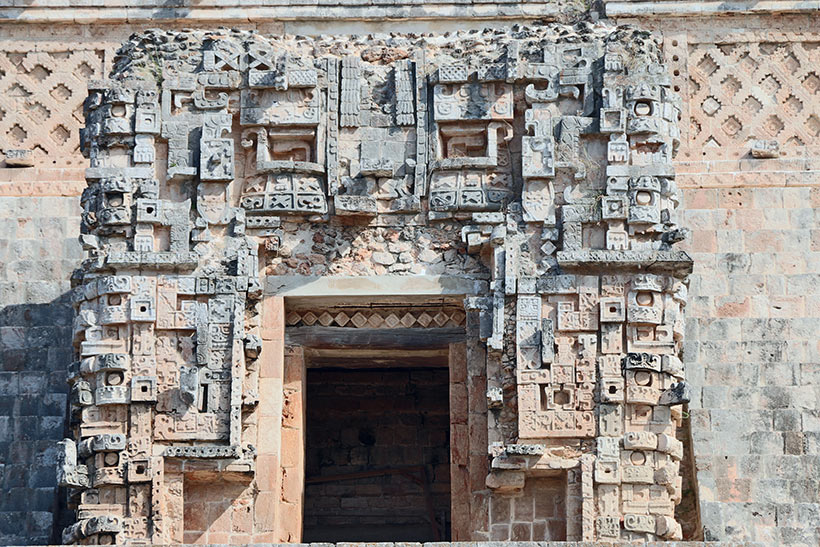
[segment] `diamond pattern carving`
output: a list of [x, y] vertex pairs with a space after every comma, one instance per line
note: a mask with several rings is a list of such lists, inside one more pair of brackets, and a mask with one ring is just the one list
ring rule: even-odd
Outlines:
[[291, 326], [312, 326], [318, 323], [324, 326], [338, 327], [379, 328], [391, 329], [400, 328], [440, 328], [461, 327], [465, 325], [466, 315], [462, 309], [447, 307], [426, 308], [397, 309], [389, 308], [347, 308], [343, 311], [333, 310], [290, 310], [286, 316], [286, 325]]
[[820, 41], [799, 41], [743, 42], [740, 38], [735, 43], [688, 43], [686, 60], [679, 50], [668, 52], [671, 63], [684, 64], [688, 78], [680, 77], [678, 81], [690, 122], [683, 125], [682, 154], [679, 158], [706, 159], [710, 157], [739, 157], [748, 154], [751, 141], [758, 139], [776, 139], [784, 153], [799, 146], [820, 144], [820, 133], [817, 121], [820, 117], [820, 79], [817, 68], [820, 64]]
[[[8, 148], [32, 150], [36, 163], [53, 165], [57, 162], [63, 165], [74, 163], [81, 166], [84, 162], [79, 152], [79, 129], [84, 123], [82, 116], [82, 103], [85, 97], [88, 79], [103, 77], [104, 50], [89, 49], [85, 50], [22, 53], [12, 52], [0, 52], [0, 112], [4, 113], [0, 118], [0, 142], [6, 142]], [[4, 151], [0, 150], [0, 160]]]

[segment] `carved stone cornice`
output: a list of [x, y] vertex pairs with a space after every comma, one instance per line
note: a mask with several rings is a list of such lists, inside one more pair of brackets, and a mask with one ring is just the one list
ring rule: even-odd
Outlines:
[[712, 1], [648, 0], [604, 0], [606, 16], [615, 18], [624, 17], [653, 18], [696, 17], [709, 17], [719, 15], [774, 15], [803, 13], [804, 14], [820, 14], [820, 1], [814, 0], [805, 1], [801, 0], [766, 0]]

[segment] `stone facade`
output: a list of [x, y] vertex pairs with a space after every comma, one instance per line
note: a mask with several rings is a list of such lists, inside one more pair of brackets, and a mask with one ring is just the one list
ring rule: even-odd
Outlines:
[[[683, 533], [673, 514], [681, 495], [679, 467], [684, 452], [674, 433], [689, 395], [680, 358], [689, 256], [671, 248], [686, 235], [674, 224], [678, 194], [670, 161], [678, 142], [679, 101], [659, 60], [660, 50], [647, 34], [625, 28], [581, 24], [578, 28], [540, 27], [439, 37], [400, 36], [356, 42], [348, 39], [267, 38], [249, 32], [150, 32], [134, 36], [118, 53], [110, 81], [90, 81], [82, 143], [89, 160], [80, 238], [88, 254], [73, 293], [76, 360], [69, 368], [72, 438], [61, 442], [59, 485], [70, 488], [78, 521], [63, 531], [63, 542], [186, 541], [186, 485], [200, 474], [242, 476], [255, 494], [241, 497], [256, 517], [210, 524], [205, 541], [299, 540], [299, 519], [285, 520], [287, 513], [303, 512], [300, 494], [275, 499], [273, 523], [260, 514], [269, 466], [295, 458], [294, 476], [302, 476], [303, 450], [288, 441], [284, 416], [278, 444], [260, 439], [260, 404], [273, 395], [264, 382], [270, 362], [262, 335], [266, 316], [262, 276], [358, 274], [429, 275], [438, 261], [448, 275], [482, 281], [487, 288], [466, 297], [461, 310], [403, 310], [388, 316], [345, 311], [306, 312], [291, 321], [389, 328], [421, 321], [441, 327], [470, 314], [478, 324], [465, 332], [465, 341], [482, 347], [466, 355], [466, 367], [481, 370], [481, 383], [467, 386], [470, 398], [486, 382], [486, 403], [475, 411], [487, 429], [483, 456], [469, 459], [467, 474], [490, 467], [483, 484], [467, 486], [471, 520], [453, 534], [464, 539], [533, 540], [534, 523], [506, 521], [478, 507], [478, 500], [527, 493], [528, 476], [556, 475], [564, 482], [566, 521], [560, 539], [679, 539]], [[301, 346], [284, 346], [297, 367], [306, 366]], [[448, 259], [436, 252], [445, 245], [464, 257]], [[372, 251], [358, 242], [386, 240]], [[296, 419], [295, 436], [304, 438], [305, 426]], [[302, 255], [316, 266], [293, 264]], [[299, 244], [311, 240], [311, 255]]]
[[[814, 373], [820, 354], [817, 344], [818, 289], [816, 285], [820, 262], [817, 243], [820, 134], [816, 126], [820, 93], [814, 85], [818, 50], [817, 11], [802, 16], [794, 3], [776, 2], [760, 8], [787, 7], [793, 11], [774, 16], [763, 12], [714, 20], [647, 18], [640, 23], [663, 34], [666, 61], [683, 98], [682, 146], [676, 164], [684, 204], [681, 223], [692, 230], [692, 238], [683, 244], [694, 260], [684, 357], [690, 382], [696, 386], [689, 406], [702, 522], [706, 539], [752, 539], [770, 544], [815, 545], [820, 541], [817, 530], [820, 506], [815, 479], [820, 453], [812, 442], [817, 435], [818, 385]], [[710, 96], [720, 103], [718, 110], [707, 100]]]
[[[677, 244], [693, 258], [685, 329], [670, 325], [675, 352], [681, 346], [692, 399], [681, 413], [672, 405], [669, 418], [678, 418], [678, 438], [684, 442], [682, 497], [677, 517], [687, 538], [817, 545], [816, 418], [818, 396], [813, 370], [820, 359], [816, 345], [817, 9], [805, 2], [723, 3], [605, 1], [605, 14], [614, 19], [589, 31], [569, 30], [570, 37], [556, 37], [557, 29], [434, 36], [455, 28], [505, 27], [553, 12], [566, 17], [574, 3], [435, 5], [406, 8], [402, 23], [378, 23], [394, 6], [324, 7], [322, 10], [257, 4], [239, 11], [207, 5], [154, 10], [151, 5], [2, 7], [4, 36], [0, 37], [0, 131], [6, 168], [0, 168], [4, 253], [1, 339], [6, 424], [2, 437], [3, 490], [9, 493], [0, 506], [0, 534], [5, 544], [59, 542], [62, 531], [79, 517], [113, 515], [132, 526], [148, 483], [130, 482], [125, 462], [134, 446], [97, 451], [76, 445], [93, 479], [97, 457], [118, 451], [125, 485], [115, 472], [84, 493], [58, 490], [51, 471], [63, 436], [68, 390], [64, 364], [71, 361], [70, 271], [80, 265], [80, 196], [86, 163], [78, 153], [87, 80], [124, 76], [125, 65], [115, 63], [115, 51], [131, 31], [141, 32], [152, 16], [164, 26], [257, 28], [265, 35], [320, 34], [332, 24], [337, 32], [433, 31], [433, 37], [395, 37], [406, 51], [365, 52], [374, 42], [363, 35], [333, 51], [334, 38], [315, 38], [319, 46], [303, 57], [316, 68], [320, 98], [335, 87], [341, 95], [368, 97], [357, 108], [340, 102], [334, 138], [329, 112], [322, 109], [312, 145], [324, 150], [322, 219], [288, 211], [276, 227], [251, 227], [236, 235], [232, 227], [209, 229], [209, 242], [192, 239], [197, 248], [220, 248], [226, 258], [247, 235], [259, 249], [256, 276], [262, 288], [257, 325], [249, 309], [243, 328], [261, 338], [262, 355], [254, 361], [231, 355], [249, 369], [259, 366], [258, 403], [238, 405], [256, 454], [249, 469], [226, 467], [237, 462], [166, 457], [162, 466], [166, 491], [174, 492], [164, 508], [179, 541], [297, 540], [305, 464], [288, 448], [305, 441], [301, 373], [312, 359], [310, 329], [357, 329], [370, 340], [378, 333], [423, 330], [432, 336], [451, 336], [450, 369], [452, 539], [526, 540], [597, 537], [585, 483], [594, 493], [593, 512], [616, 490], [621, 503], [646, 483], [597, 481], [595, 464], [634, 467], [631, 448], [607, 459], [607, 435], [599, 434], [601, 412], [609, 405], [630, 410], [628, 382], [625, 401], [602, 401], [599, 389], [635, 380], [627, 368], [620, 380], [595, 366], [595, 438], [548, 436], [518, 440], [531, 423], [543, 428], [550, 394], [536, 380], [528, 383], [531, 359], [541, 359], [536, 369], [562, 372], [568, 348], [558, 322], [584, 320], [583, 305], [611, 298], [626, 300], [635, 279], [618, 272], [614, 289], [606, 289], [600, 261], [540, 262], [529, 253], [562, 256], [565, 233], [556, 240], [525, 238], [541, 221], [523, 217], [535, 210], [549, 228], [549, 207], [529, 197], [546, 192], [557, 207], [555, 225], [565, 230], [564, 214], [589, 211], [589, 191], [618, 197], [600, 182], [609, 160], [606, 150], [580, 146], [584, 153], [560, 165], [566, 125], [594, 116], [600, 120], [606, 68], [593, 63], [593, 113], [560, 93], [557, 100], [527, 101], [527, 84], [542, 92], [546, 80], [521, 74], [501, 79], [513, 89], [511, 131], [495, 130], [497, 148], [512, 157], [512, 167], [502, 166], [503, 154], [476, 169], [511, 177], [503, 224], [481, 224], [483, 211], [455, 210], [449, 219], [431, 217], [436, 172], [454, 169], [435, 156], [439, 138], [445, 152], [474, 159], [492, 131], [473, 131], [479, 119], [437, 119], [434, 112], [438, 60], [451, 44], [527, 42], [539, 33], [558, 46], [576, 33], [594, 46], [583, 53], [601, 64], [614, 21], [654, 30], [661, 53], [642, 58], [669, 75], [668, 90], [681, 95], [678, 154], [652, 164], [668, 164], [680, 188], [679, 225], [692, 230], [692, 237]], [[274, 151], [282, 136], [268, 132], [269, 157], [257, 155], [261, 132], [236, 125], [214, 139], [233, 139], [234, 173], [230, 181], [189, 179], [210, 190], [224, 184], [236, 209], [245, 183], [262, 163], [310, 149], [310, 123], [286, 133], [301, 145]], [[555, 132], [556, 177], [527, 174], [525, 137], [537, 143], [539, 104], [559, 109]], [[183, 202], [187, 191], [198, 216], [200, 202], [218, 203], [208, 191], [198, 196], [181, 172], [168, 179], [171, 136], [154, 135], [160, 200]], [[502, 296], [504, 324], [494, 323], [480, 297], [511, 283], [497, 266], [499, 247], [505, 259], [520, 251], [515, 292]], [[240, 114], [242, 89], [249, 91], [250, 68], [242, 69], [239, 87], [209, 90], [198, 106], [181, 99], [173, 114], [221, 111], [200, 106], [227, 93], [227, 112]], [[581, 336], [593, 333], [597, 347], [593, 350], [605, 364], [606, 331], [619, 324], [597, 318], [594, 330], [569, 330], [574, 344], [569, 353], [583, 375], [590, 350]], [[605, 248], [624, 220], [589, 217], [581, 221], [581, 245]], [[397, 99], [409, 78], [428, 77], [427, 145], [411, 141], [419, 132], [419, 86], [412, 87], [412, 104]], [[415, 189], [418, 178], [383, 176], [384, 166], [360, 167], [375, 155], [415, 160], [401, 168], [407, 173], [424, 166], [428, 188]], [[479, 64], [503, 61], [508, 51], [445, 52], [464, 56], [471, 71], [466, 86], [479, 81]], [[663, 303], [683, 300], [670, 290], [686, 270], [661, 266]], [[186, 273], [120, 265], [108, 271], [162, 280]], [[146, 154], [146, 133], [119, 141], [113, 156]], [[542, 281], [558, 270], [583, 275], [569, 294]], [[157, 245], [169, 245], [173, 222], [133, 225], [128, 238], [151, 225]], [[276, 36], [269, 43], [304, 52], [311, 40]], [[373, 127], [404, 133], [404, 149], [393, 141], [373, 139]], [[160, 105], [165, 76], [158, 83], [154, 61], [135, 79], [154, 80]], [[555, 320], [552, 362], [544, 349], [545, 320]], [[580, 132], [580, 143], [604, 143], [599, 126]], [[337, 84], [326, 82], [322, 61], [336, 59]], [[335, 138], [340, 161], [334, 176], [326, 146]], [[533, 296], [542, 298], [541, 317], [531, 316], [524, 305]], [[159, 411], [160, 402], [135, 402], [131, 413]], [[549, 61], [524, 47], [521, 66]], [[198, 166], [200, 136], [190, 138], [191, 166]], [[640, 245], [655, 237], [638, 229], [625, 237]], [[197, 331], [158, 327], [158, 339]], [[75, 440], [97, 442], [74, 421]], [[221, 518], [203, 523], [198, 503]], [[564, 467], [545, 473], [560, 450]], [[219, 295], [177, 295], [201, 303]], [[585, 395], [587, 382], [575, 378], [575, 395]], [[409, 294], [410, 304], [395, 310], [396, 297]], [[92, 385], [99, 372], [84, 372], [78, 378]], [[597, 295], [581, 290], [597, 275]], [[575, 418], [583, 417], [582, 398], [575, 397]], [[629, 304], [622, 325], [628, 347]], [[665, 452], [641, 450], [657, 463]], [[588, 172], [565, 182], [582, 163]], [[561, 499], [563, 505], [544, 505], [538, 500]], [[520, 287], [539, 277], [532, 293]], [[94, 525], [72, 527], [82, 535]], [[157, 445], [186, 442], [151, 439]]]

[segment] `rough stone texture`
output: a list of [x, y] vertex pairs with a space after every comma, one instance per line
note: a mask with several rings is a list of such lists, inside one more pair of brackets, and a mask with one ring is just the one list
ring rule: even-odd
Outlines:
[[[453, 503], [461, 521], [453, 535], [469, 539], [621, 538], [626, 539], [681, 538], [673, 507], [680, 501], [682, 444], [673, 436], [689, 393], [679, 358], [690, 258], [671, 247], [686, 236], [674, 223], [678, 197], [670, 162], [678, 143], [678, 104], [649, 35], [627, 28], [585, 24], [441, 36], [397, 36], [377, 39], [266, 37], [246, 32], [150, 31], [133, 37], [119, 50], [110, 81], [90, 81], [81, 146], [89, 158], [80, 239], [88, 255], [73, 293], [75, 362], [69, 365], [71, 437], [61, 442], [57, 474], [78, 520], [63, 531], [63, 542], [199, 541], [298, 540], [302, 532], [305, 420], [305, 374], [311, 329], [261, 360], [266, 314], [259, 275], [414, 274], [411, 263], [424, 249], [460, 277], [490, 280], [491, 295], [467, 298], [466, 355], [449, 350], [466, 370], [467, 408], [454, 411], [450, 420], [469, 425], [468, 460], [451, 467], [451, 482], [469, 481]], [[333, 312], [320, 308], [302, 313], [296, 323], [350, 323], [352, 327], [331, 328], [331, 338], [366, 327], [395, 328], [408, 318], [430, 328], [422, 336], [448, 335], [453, 313], [402, 310], [396, 315]], [[187, 490], [214, 478], [246, 484], [217, 492], [205, 511]], [[266, 382], [268, 362], [281, 359], [281, 393], [268, 408], [277, 386]], [[522, 494], [506, 517], [499, 508], [490, 522], [486, 503]], [[557, 501], [535, 510], [537, 493]], [[282, 420], [271, 429], [258, 424], [267, 415]], [[326, 270], [313, 269], [321, 256], [332, 265]], [[202, 525], [188, 521], [204, 512], [209, 515]], [[555, 477], [548, 487], [538, 476]]]
[[[816, 19], [748, 14], [818, 9], [814, 2], [734, 2], [608, 2], [609, 15], [641, 15], [636, 23], [662, 30], [667, 64], [683, 97], [683, 110], [701, 109], [689, 116], [713, 131], [691, 140], [687, 121], [682, 122], [682, 145], [676, 166], [684, 196], [682, 224], [694, 230], [694, 237], [686, 247], [696, 260], [688, 314], [686, 370], [695, 390], [690, 419], [702, 484], [699, 488], [707, 537], [816, 545], [817, 496], [812, 484], [818, 455], [812, 435], [816, 400], [812, 372], [818, 359], [814, 311], [818, 307], [808, 279], [817, 271], [817, 202], [813, 186], [817, 186], [817, 143], [806, 130], [818, 105], [810, 76], [817, 48]], [[59, 103], [38, 83], [35, 52], [48, 55], [43, 66], [74, 82], [74, 78], [60, 63], [71, 51], [90, 52], [103, 60], [102, 75], [110, 70], [113, 51], [130, 32], [137, 31], [153, 10], [132, 11], [132, 24], [125, 13], [108, 12], [116, 24], [82, 25], [102, 17], [99, 8], [83, 9], [65, 1], [65, 9], [7, 8], [2, 17], [47, 21], [52, 24], [2, 24], [0, 68], [5, 75], [4, 83], [25, 82], [26, 92], [49, 102], [49, 116], [61, 116], [65, 108], [75, 112], [84, 96], [73, 94], [68, 103]], [[69, 143], [77, 144], [81, 115], [66, 120], [67, 142], [35, 106], [21, 118], [17, 106], [26, 100], [15, 98], [3, 105], [4, 120], [21, 120], [34, 152], [36, 168], [4, 169], [0, 205], [3, 212], [9, 196], [63, 195], [75, 206], [84, 184], [77, 169], [83, 161]], [[733, 102], [723, 80], [731, 74], [747, 87], [746, 74], [731, 69], [744, 50], [753, 51], [763, 66], [776, 67], [776, 77], [787, 84], [768, 101], [760, 101], [790, 131], [801, 129], [803, 144], [767, 134], [766, 118], [751, 116]], [[45, 542], [49, 536], [53, 498], [44, 499], [32, 489], [18, 485], [14, 498], [2, 507], [3, 543]], [[323, 23], [291, 21], [283, 23], [231, 23], [270, 32], [314, 33]], [[673, 20], [675, 14], [744, 9], [747, 15], [734, 18]], [[697, 65], [713, 52], [723, 77], [710, 78]], [[444, 31], [453, 23], [429, 21], [400, 23], [401, 29], [426, 28]], [[14, 309], [23, 294], [16, 288], [0, 299], [1, 306]], [[353, 33], [374, 30], [371, 23], [350, 21], [342, 24]], [[22, 539], [21, 524], [29, 514], [22, 504], [35, 504], [29, 530]], [[801, 109], [786, 108], [791, 89], [799, 91]], [[761, 129], [758, 141], [777, 141], [777, 147], [742, 141]], [[459, 28], [480, 27], [492, 20], [458, 21]], [[54, 278], [48, 275], [39, 281], [64, 283], [71, 266]], [[287, 268], [313, 266], [308, 253]], [[729, 271], [730, 255], [739, 255], [741, 271]], [[770, 346], [783, 352], [777, 362], [765, 357]], [[786, 54], [794, 50], [802, 68], [793, 69]], [[64, 363], [50, 362], [47, 369], [63, 376]], [[191, 20], [198, 24], [209, 15], [190, 9]], [[424, 249], [417, 254], [420, 261], [438, 264]], [[57, 158], [46, 156], [36, 148], [60, 150]], [[221, 10], [222, 15], [247, 17], [247, 12]], [[731, 404], [708, 393], [724, 393], [737, 403]], [[754, 132], [745, 125], [747, 120], [760, 120]], [[713, 95], [722, 108], [714, 112], [714, 102], [704, 100]], [[2, 95], [0, 101], [19, 96], [19, 91]], [[773, 54], [759, 44], [777, 44]], [[688, 89], [689, 75], [701, 87]], [[65, 390], [55, 378], [53, 393]], [[704, 108], [721, 118], [714, 124]], [[15, 238], [14, 231], [3, 231], [2, 238]], [[18, 386], [22, 372], [8, 381]], [[782, 64], [770, 62], [783, 51]], [[719, 145], [703, 146], [712, 136]], [[14, 125], [4, 125], [6, 139]], [[783, 156], [771, 162], [774, 149]], [[64, 83], [51, 76], [47, 84]], [[733, 201], [735, 191], [746, 201]], [[19, 450], [23, 442], [3, 450]], [[37, 428], [24, 428], [27, 437]], [[42, 360], [31, 364], [43, 369]]]
[[[820, 148], [820, 84], [817, 74], [818, 33], [816, 16], [744, 16], [719, 19], [665, 19], [663, 11], [635, 22], [662, 32], [666, 59], [683, 99], [682, 143], [676, 166], [684, 198], [682, 224], [692, 230], [692, 239], [684, 244], [696, 261], [691, 281], [684, 360], [694, 393], [689, 409], [704, 538], [708, 539], [755, 540], [769, 544], [814, 545], [820, 543], [817, 468], [820, 463], [820, 447], [816, 444], [819, 391], [816, 371], [820, 356], [818, 330], [820, 251], [818, 235], [820, 168], [817, 159]], [[794, 2], [747, 3], [749, 11], [802, 8]], [[680, 4], [697, 9], [697, 2]]]
[[[748, 188], [727, 190], [695, 189], [684, 191], [690, 206], [684, 214], [694, 233], [691, 249], [696, 265], [691, 287], [693, 296], [688, 333], [694, 341], [686, 346], [685, 359], [689, 371], [700, 364], [704, 366], [692, 379], [698, 393], [689, 404], [703, 523], [706, 538], [749, 538], [774, 543], [814, 545], [820, 540], [817, 534], [818, 505], [816, 468], [820, 461], [816, 439], [817, 400], [818, 271], [820, 254], [812, 248], [810, 233], [820, 207], [816, 190], [808, 188]], [[750, 530], [738, 525], [748, 519], [750, 510], [761, 515]]]
[[[80, 212], [75, 197], [30, 196], [26, 197], [0, 197], [0, 353], [0, 487], [5, 494], [0, 502], [0, 537], [3, 543], [48, 543], [53, 540], [52, 529], [60, 524], [60, 503], [54, 475], [57, 453], [55, 442], [64, 436], [68, 386], [65, 382], [64, 362], [72, 353], [70, 332], [73, 313], [68, 293], [70, 274], [80, 261], [81, 249], [71, 232], [78, 229]], [[1, 189], [9, 183], [0, 183]]]
[[435, 19], [458, 23], [479, 20], [491, 22], [576, 17], [588, 9], [589, 4], [582, 0], [534, 0], [527, 2], [518, 2], [511, 0], [471, 0], [467, 1], [439, 0], [416, 0], [400, 3], [389, 0], [230, 0], [223, 2], [216, 0], [179, 0], [170, 4], [154, 0], [32, 0], [22, 4], [16, 0], [1, 0], [0, 5], [0, 18], [27, 23], [44, 23], [69, 20], [87, 24], [102, 23], [155, 25], [162, 22], [204, 25], [223, 23], [232, 25], [245, 24], [249, 21], [287, 21], [299, 25], [322, 24], [328, 26], [352, 22], [351, 28], [360, 28], [361, 20], [379, 23], [386, 18], [399, 19], [403, 18], [428, 24]]

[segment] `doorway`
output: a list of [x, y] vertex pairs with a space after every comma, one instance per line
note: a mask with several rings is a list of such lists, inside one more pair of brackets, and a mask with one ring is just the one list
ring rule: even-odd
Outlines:
[[306, 360], [306, 432], [303, 542], [417, 542], [450, 540], [450, 430], [448, 357], [446, 352], [417, 351], [389, 352], [376, 356], [362, 348]]

